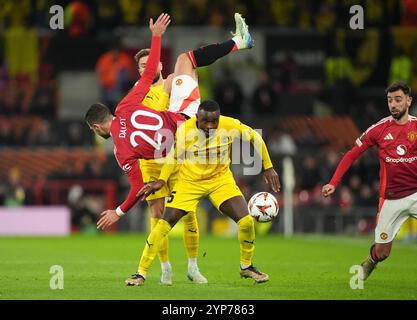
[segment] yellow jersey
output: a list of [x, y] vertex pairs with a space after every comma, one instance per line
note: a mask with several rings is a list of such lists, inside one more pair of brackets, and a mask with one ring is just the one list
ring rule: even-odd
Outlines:
[[[159, 179], [168, 181], [169, 177], [176, 167], [177, 164], [181, 164], [179, 171], [179, 179], [193, 181], [213, 179], [226, 173], [230, 172], [230, 157], [231, 145], [235, 138], [239, 138], [243, 141], [249, 141], [252, 145], [262, 160], [262, 166], [264, 170], [273, 167], [267, 148], [260, 134], [248, 126], [243, 124], [238, 120], [230, 117], [220, 116], [219, 120], [218, 127], [208, 138], [203, 131], [197, 128], [197, 121], [195, 116], [185, 122], [177, 129], [175, 145], [166, 158]], [[250, 152], [250, 148], [246, 148], [242, 142], [244, 152]]]
[[161, 85], [155, 86], [151, 86], [149, 91], [142, 102], [143, 104], [144, 105], [152, 109], [159, 111], [168, 111], [169, 107], [169, 94], [164, 91], [164, 88], [165, 80], [163, 80]]

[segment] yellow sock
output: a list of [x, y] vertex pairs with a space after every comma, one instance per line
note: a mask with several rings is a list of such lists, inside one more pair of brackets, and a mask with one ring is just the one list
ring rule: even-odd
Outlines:
[[182, 219], [184, 224], [184, 236], [183, 238], [185, 247], [187, 252], [188, 258], [197, 258], [198, 254], [199, 238], [199, 230], [195, 211], [187, 213]]
[[138, 272], [145, 277], [149, 268], [157, 253], [159, 248], [159, 245], [164, 238], [166, 238], [171, 229], [171, 227], [167, 221], [160, 219], [159, 221], [148, 237], [140, 260], [138, 268]]
[[253, 219], [249, 214], [239, 220], [237, 223], [238, 225], [238, 237], [240, 244], [240, 261], [241, 265], [248, 266], [252, 264], [252, 259], [255, 247], [254, 243], [255, 237], [255, 232]]
[[[161, 263], [168, 262], [169, 258], [168, 257], [168, 237], [166, 237], [161, 241], [158, 253], [158, 257]], [[151, 216], [151, 231], [154, 229], [157, 224], [161, 219], [157, 218], [152, 218]]]

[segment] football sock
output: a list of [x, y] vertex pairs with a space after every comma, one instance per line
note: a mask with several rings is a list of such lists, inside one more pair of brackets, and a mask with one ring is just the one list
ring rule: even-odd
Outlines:
[[160, 219], [160, 220], [155, 227], [151, 232], [147, 239], [139, 264], [138, 269], [138, 273], [145, 277], [149, 268], [159, 249], [159, 245], [164, 238], [166, 238], [171, 229], [171, 227], [166, 220]]
[[228, 41], [221, 43], [207, 45], [191, 51], [187, 51], [187, 55], [190, 59], [194, 67], [194, 68], [206, 66], [210, 65], [220, 58], [224, 57], [231, 52], [238, 50], [237, 44], [234, 40], [230, 39]]
[[380, 262], [386, 259], [387, 258], [382, 258], [378, 257], [376, 250], [376, 248], [375, 244], [373, 244], [370, 249], [370, 253], [371, 259], [375, 262]]
[[[168, 254], [168, 237], [166, 237], [161, 241], [158, 253], [158, 257], [161, 263], [167, 262], [169, 261]], [[151, 231], [154, 229], [160, 219], [158, 218], [151, 218]]]
[[198, 268], [197, 262], [197, 258], [189, 258], [188, 261], [188, 268], [189, 270], [192, 269]]
[[182, 218], [184, 226], [184, 234], [183, 239], [185, 248], [187, 252], [188, 258], [197, 258], [198, 254], [199, 238], [199, 230], [196, 216], [196, 212], [190, 212]]
[[238, 239], [240, 243], [240, 261], [241, 265], [248, 266], [252, 265], [252, 259], [255, 247], [254, 243], [255, 237], [255, 232], [253, 219], [250, 215], [246, 215], [246, 216], [242, 218], [237, 222], [238, 226]]
[[161, 267], [162, 271], [167, 271], [171, 270], [171, 266], [169, 262], [161, 262]]

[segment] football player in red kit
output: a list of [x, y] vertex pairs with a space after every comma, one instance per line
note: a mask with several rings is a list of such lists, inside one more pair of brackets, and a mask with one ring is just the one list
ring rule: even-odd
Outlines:
[[412, 102], [411, 91], [407, 84], [397, 81], [386, 89], [388, 106], [391, 116], [384, 118], [367, 129], [357, 140], [353, 148], [347, 152], [339, 164], [330, 182], [322, 188], [322, 194], [326, 197], [332, 194], [343, 176], [355, 160], [361, 156], [365, 151], [373, 146], [377, 146], [380, 165], [380, 197], [375, 234], [375, 243], [371, 246], [369, 257], [362, 262], [363, 274], [362, 279], [366, 280], [379, 262], [383, 261], [389, 256], [392, 246], [392, 241], [403, 223], [411, 216], [417, 217], [417, 118], [408, 114]]

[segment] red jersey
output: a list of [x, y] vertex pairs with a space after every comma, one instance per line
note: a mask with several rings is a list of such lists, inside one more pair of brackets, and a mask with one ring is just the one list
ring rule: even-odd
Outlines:
[[374, 146], [378, 147], [378, 154], [380, 165], [380, 197], [386, 199], [397, 199], [402, 198], [417, 192], [417, 118], [409, 115], [408, 122], [403, 125], [397, 124], [392, 116], [386, 117], [370, 127], [357, 139], [354, 147], [344, 156], [331, 179], [330, 184], [336, 186], [352, 163], [368, 149]]
[[119, 165], [128, 176], [131, 188], [126, 200], [119, 206], [123, 212], [127, 212], [137, 201], [136, 195], [143, 185], [142, 175], [139, 166], [138, 159], [151, 159], [164, 157], [172, 146], [178, 124], [185, 121], [184, 117], [180, 114], [169, 112], [159, 112], [145, 106], [141, 103], [148, 92], [156, 75], [160, 57], [161, 37], [154, 36], [152, 39], [151, 49], [144, 73], [140, 79], [123, 100], [118, 105], [115, 111], [115, 116], [112, 121], [110, 129], [110, 133], [114, 142], [114, 154]]

